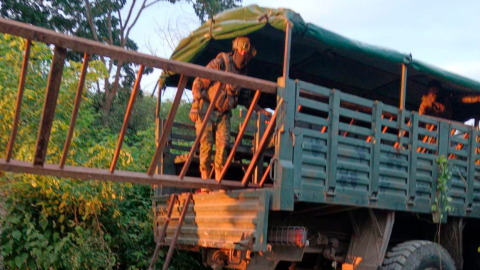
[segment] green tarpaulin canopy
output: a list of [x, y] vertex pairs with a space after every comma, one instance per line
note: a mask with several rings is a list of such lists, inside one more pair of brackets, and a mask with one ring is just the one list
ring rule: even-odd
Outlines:
[[[238, 36], [249, 36], [258, 53], [249, 65], [249, 76], [275, 81], [282, 76], [286, 24], [290, 23], [293, 28], [290, 67], [290, 78], [297, 79], [340, 90], [373, 99], [377, 99], [389, 104], [398, 105], [402, 63], [408, 64], [408, 75], [406, 109], [416, 110], [421, 100], [421, 96], [427, 92], [426, 84], [431, 80], [436, 79], [441, 81], [444, 95], [459, 95], [480, 93], [480, 83], [475, 81], [432, 66], [417, 60], [410, 55], [352, 40], [312, 24], [305, 22], [300, 15], [289, 9], [273, 9], [252, 5], [245, 7], [228, 10], [219, 14], [183, 39], [172, 54], [171, 59], [205, 65], [220, 52], [231, 50], [232, 40]], [[456, 120], [476, 116], [478, 110], [472, 111], [479, 104], [465, 106], [453, 116]], [[166, 74], [161, 77], [167, 85], [175, 85], [178, 80], [178, 75]]]

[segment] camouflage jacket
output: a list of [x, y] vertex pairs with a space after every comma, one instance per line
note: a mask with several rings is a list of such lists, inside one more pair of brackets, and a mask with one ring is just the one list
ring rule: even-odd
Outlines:
[[[192, 91], [194, 100], [197, 101], [202, 99], [209, 102], [213, 99], [217, 88], [220, 88], [220, 95], [215, 105], [216, 110], [223, 112], [227, 112], [235, 108], [240, 100], [241, 105], [248, 105], [251, 98], [250, 91], [246, 90], [241, 90], [241, 87], [235, 85], [212, 81], [209, 79], [197, 77], [193, 82]], [[209, 68], [237, 74], [245, 75], [247, 73], [245, 68], [241, 69], [236, 68], [232, 58], [232, 53], [219, 53], [216, 58], [210, 61], [206, 67]]]

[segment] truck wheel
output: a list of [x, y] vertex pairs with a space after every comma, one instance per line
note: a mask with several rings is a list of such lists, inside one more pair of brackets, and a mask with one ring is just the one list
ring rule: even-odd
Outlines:
[[456, 270], [455, 265], [453, 260], [449, 254], [444, 248], [437, 244], [429, 241], [422, 241], [417, 240], [405, 242], [396, 246], [386, 254], [381, 270]]

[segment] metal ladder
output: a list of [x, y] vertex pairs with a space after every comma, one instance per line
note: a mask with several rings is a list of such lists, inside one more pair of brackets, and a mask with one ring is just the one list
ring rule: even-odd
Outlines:
[[169, 247], [168, 253], [163, 266], [163, 270], [167, 270], [176, 245], [176, 243], [180, 234], [181, 228], [184, 222], [187, 210], [192, 199], [193, 198], [192, 193], [189, 193], [181, 211], [180, 217], [171, 217], [175, 203], [178, 199], [178, 194], [172, 194], [170, 200], [168, 208], [167, 213], [166, 219], [160, 234], [157, 241], [155, 250], [150, 263], [149, 270], [154, 270], [154, 266], [158, 258], [161, 246], [165, 245], [165, 238], [168, 226], [171, 220], [179, 220], [179, 222]]

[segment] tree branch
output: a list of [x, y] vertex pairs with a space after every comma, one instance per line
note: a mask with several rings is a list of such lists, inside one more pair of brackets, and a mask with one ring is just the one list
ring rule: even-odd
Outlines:
[[[89, 0], [84, 0], [86, 6], [86, 10], [87, 14], [86, 15], [93, 37], [96, 41], [99, 41], [94, 24], [90, 6]], [[100, 56], [102, 62], [105, 64], [105, 58], [102, 56]]]
[[136, 3], [136, 0], [133, 0], [132, 4], [129, 11], [127, 18], [125, 22], [123, 30], [125, 28], [126, 28], [129, 22], [133, 9]]
[[118, 15], [120, 24], [120, 44], [124, 43], [123, 42], [124, 36], [123, 38], [124, 34], [124, 26], [123, 24], [120, 10], [117, 10]]
[[160, 0], [156, 0], [152, 2], [146, 5], [145, 4], [145, 8], [147, 8], [156, 3], [162, 1]]
[[[136, 23], [140, 15], [145, 8], [145, 5], [147, 0], [144, 0], [142, 5], [137, 14], [136, 17], [131, 25], [129, 26], [127, 31], [125, 37], [124, 43], [122, 47], [124, 47], [128, 39], [129, 35], [130, 32], [133, 27]], [[128, 26], [126, 25], [125, 25], [126, 27]]]
[[93, 21], [93, 18], [92, 18], [90, 5], [88, 0], [84, 0], [84, 1], [86, 5], [86, 9], [87, 13], [86, 15], [93, 37], [96, 41], [99, 41], [95, 28]]
[[112, 22], [111, 18], [112, 12], [112, 6], [110, 5], [108, 14], [107, 19], [108, 31], [110, 44], [113, 45], [114, 45], [113, 43], [112, 26]]

